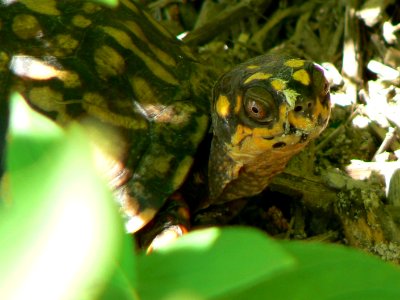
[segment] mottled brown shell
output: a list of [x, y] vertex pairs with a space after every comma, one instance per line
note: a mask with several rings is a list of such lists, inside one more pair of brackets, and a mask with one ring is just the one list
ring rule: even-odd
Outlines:
[[90, 1], [19, 0], [0, 3], [0, 101], [7, 101], [10, 91], [18, 91], [37, 110], [64, 124], [75, 118], [85, 126], [96, 145], [96, 155], [108, 176], [119, 200], [127, 215], [129, 231], [135, 231], [152, 218], [168, 196], [180, 186], [191, 166], [194, 154], [208, 127], [209, 110], [208, 91], [203, 90], [198, 77], [201, 73], [189, 50], [172, 36], [132, 1], [121, 0], [116, 8], [105, 7]]

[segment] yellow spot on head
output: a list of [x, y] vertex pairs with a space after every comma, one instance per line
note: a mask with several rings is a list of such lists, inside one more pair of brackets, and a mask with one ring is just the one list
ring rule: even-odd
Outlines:
[[235, 132], [231, 139], [231, 144], [234, 146], [238, 145], [242, 140], [253, 133], [252, 129], [240, 124], [238, 124]]
[[230, 103], [226, 95], [220, 95], [217, 100], [215, 105], [217, 114], [222, 118], [226, 118], [229, 114], [230, 110]]
[[242, 97], [239, 95], [237, 95], [235, 109], [234, 107], [234, 111], [237, 115], [240, 111], [242, 106]]
[[257, 65], [250, 65], [245, 68], [252, 70], [253, 69], [259, 68], [259, 66]]
[[272, 86], [274, 90], [278, 91], [282, 91], [286, 86], [286, 82], [280, 79], [275, 79], [271, 81], [271, 86]]
[[299, 59], [291, 59], [287, 60], [284, 64], [285, 65], [292, 68], [298, 68], [303, 66], [305, 62], [306, 61]]
[[88, 27], [91, 23], [92, 23], [90, 19], [88, 19], [81, 15], [75, 15], [72, 19], [72, 24], [77, 27], [84, 28]]
[[309, 75], [307, 71], [303, 69], [302, 69], [295, 71], [292, 76], [294, 80], [298, 81], [304, 85], [307, 86], [309, 85], [311, 80]]
[[288, 114], [288, 120], [292, 126], [293, 126], [297, 129], [308, 132], [310, 132], [315, 129], [315, 126], [316, 124], [306, 117], [297, 115], [296, 115], [293, 111]]
[[96, 69], [100, 77], [104, 79], [111, 76], [115, 76], [119, 75], [123, 73], [125, 68], [125, 62], [123, 57], [114, 49], [106, 45], [105, 45], [95, 50], [94, 56], [94, 60], [96, 64]]
[[16, 16], [15, 16], [13, 20], [12, 27], [13, 32], [20, 38], [23, 39], [29, 39], [37, 37], [41, 35], [42, 34], [42, 30], [38, 21], [34, 16], [25, 14], [21, 14]]
[[257, 72], [248, 77], [244, 82], [246, 84], [254, 80], [265, 80], [271, 77], [273, 75], [268, 73]]

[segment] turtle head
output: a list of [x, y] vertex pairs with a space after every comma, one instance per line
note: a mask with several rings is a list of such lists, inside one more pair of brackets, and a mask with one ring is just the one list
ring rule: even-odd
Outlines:
[[290, 158], [301, 150], [313, 139], [317, 137], [326, 126], [330, 115], [330, 104], [329, 85], [320, 66], [312, 62], [303, 60], [274, 55], [263, 55], [238, 66], [229, 72], [220, 77], [215, 86], [213, 92], [212, 110], [213, 138], [209, 163], [209, 174], [210, 198], [213, 203], [218, 203], [258, 194], [267, 186], [273, 176], [283, 170]]

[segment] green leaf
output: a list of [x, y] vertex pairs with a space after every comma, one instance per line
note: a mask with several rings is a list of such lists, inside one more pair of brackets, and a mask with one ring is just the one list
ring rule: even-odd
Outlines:
[[114, 7], [118, 6], [119, 2], [119, 0], [93, 0], [96, 2], [112, 7]]
[[133, 300], [140, 299], [137, 294], [137, 289], [136, 285], [137, 281], [136, 266], [136, 261], [135, 259], [133, 245], [131, 236], [125, 234], [121, 257], [117, 262], [116, 268], [113, 274], [113, 276], [106, 288], [99, 299], [105, 300], [108, 299], [112, 300], [116, 299], [121, 300]]
[[249, 228], [240, 228], [214, 228], [196, 231], [184, 236], [168, 246], [148, 256], [143, 256], [138, 258], [139, 293], [142, 299], [206, 299], [242, 289], [273, 276], [293, 267], [293, 258], [275, 242], [260, 231]]
[[253, 287], [234, 294], [226, 295], [221, 299], [261, 299], [267, 297], [271, 299], [309, 300], [338, 299], [361, 300], [378, 299], [383, 300], [388, 299], [400, 299], [400, 270], [394, 266], [357, 250], [337, 245], [330, 245], [314, 243], [294, 242], [282, 242], [283, 247], [297, 259], [296, 267], [260, 283]]
[[93, 299], [99, 294], [110, 279], [120, 255], [123, 233], [121, 222], [113, 200], [103, 181], [99, 178], [93, 166], [91, 152], [88, 139], [77, 124], [65, 132], [47, 119], [31, 110], [21, 98], [14, 95], [12, 102], [10, 129], [8, 137], [7, 160], [7, 191], [2, 193], [6, 199], [6, 205], [0, 212], [0, 299]]

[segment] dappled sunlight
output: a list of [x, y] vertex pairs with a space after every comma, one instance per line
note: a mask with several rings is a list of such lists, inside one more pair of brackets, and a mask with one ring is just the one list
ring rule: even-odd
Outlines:
[[[115, 265], [115, 258], [121, 246], [122, 226], [117, 210], [109, 192], [97, 176], [90, 158], [90, 147], [82, 130], [75, 125], [68, 129], [66, 134], [44, 117], [30, 110], [21, 97], [13, 97], [10, 131], [10, 140], [8, 162], [11, 204], [7, 210], [3, 211], [0, 239], [1, 248], [0, 299], [70, 299], [95, 298], [110, 277]], [[21, 126], [20, 117], [28, 118], [30, 126]], [[23, 155], [30, 156], [27, 160]]]
[[[12, 127], [16, 134], [20, 136], [31, 135], [40, 140], [49, 139], [59, 136], [62, 131], [61, 127], [58, 126], [47, 118], [37, 118], [40, 114], [37, 112], [31, 110], [26, 102], [20, 94], [15, 93], [10, 96], [10, 101], [12, 105], [12, 109], [14, 112], [11, 116], [10, 123]], [[49, 126], [50, 123], [53, 126]]]

